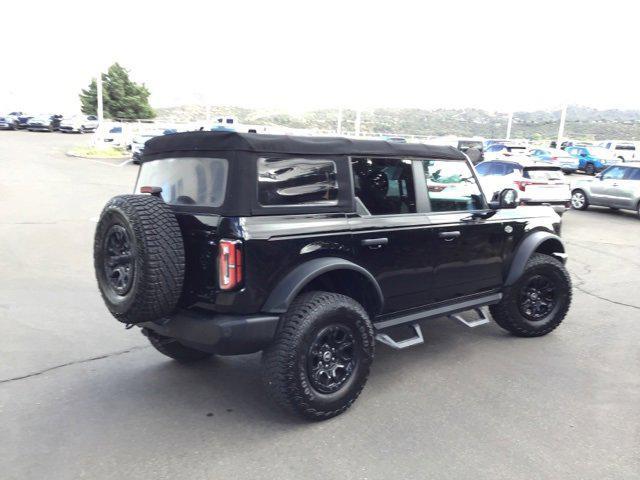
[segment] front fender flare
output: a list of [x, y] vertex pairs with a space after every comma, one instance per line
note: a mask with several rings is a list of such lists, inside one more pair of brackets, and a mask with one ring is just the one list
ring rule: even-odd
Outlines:
[[362, 267], [350, 261], [337, 257], [325, 257], [310, 260], [296, 267], [282, 278], [275, 287], [267, 299], [261, 311], [267, 313], [285, 313], [294, 299], [305, 286], [314, 279], [325, 273], [335, 270], [351, 270], [363, 275], [377, 296], [379, 304], [379, 311], [382, 311], [382, 307], [384, 303], [384, 299], [381, 288], [372, 274]]
[[515, 251], [506, 277], [505, 286], [513, 285], [520, 277], [524, 271], [527, 262], [532, 255], [544, 244], [544, 253], [549, 253], [558, 256], [564, 263], [565, 255], [565, 247], [560, 237], [552, 233], [545, 231], [535, 231], [522, 240], [517, 247]]

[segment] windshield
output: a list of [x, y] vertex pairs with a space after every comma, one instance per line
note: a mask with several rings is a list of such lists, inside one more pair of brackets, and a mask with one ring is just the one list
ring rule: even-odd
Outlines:
[[135, 192], [139, 192], [141, 187], [146, 186], [162, 187], [161, 196], [166, 203], [174, 205], [194, 205], [212, 207], [219, 207], [223, 203], [225, 195], [228, 164], [226, 159], [216, 158], [206, 158], [187, 157], [183, 158], [171, 158], [149, 161], [142, 164], [136, 185]]

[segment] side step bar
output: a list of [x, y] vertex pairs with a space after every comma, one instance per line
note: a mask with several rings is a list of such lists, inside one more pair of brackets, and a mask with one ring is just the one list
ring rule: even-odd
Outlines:
[[424, 341], [421, 329], [418, 323], [414, 323], [410, 325], [414, 329], [415, 336], [411, 338], [399, 341], [394, 340], [389, 334], [383, 333], [378, 333], [375, 338], [380, 342], [390, 347], [398, 350], [411, 347], [417, 345], [424, 343]]
[[456, 320], [462, 323], [468, 327], [473, 328], [489, 323], [490, 321], [487, 307], [479, 307], [471, 310], [477, 314], [478, 318], [471, 320], [465, 318], [460, 314], [455, 314], [449, 315], [449, 318]]
[[399, 316], [385, 318], [374, 322], [374, 329], [378, 331], [384, 330], [388, 328], [404, 324], [412, 324], [418, 321], [431, 318], [446, 316], [451, 316], [457, 313], [476, 309], [500, 302], [502, 295], [501, 293], [495, 293], [474, 298], [443, 306], [415, 312]]
[[[396, 341], [390, 334], [382, 332], [376, 334], [375, 338], [380, 342], [394, 349], [400, 350], [424, 343], [424, 338], [419, 324], [416, 322], [409, 324], [415, 335], [408, 339]], [[490, 322], [488, 311], [488, 307], [484, 306], [465, 310], [476, 312], [477, 318], [473, 319], [467, 319], [461, 314], [462, 312], [447, 315], [448, 318], [459, 321], [467, 327], [474, 328], [486, 324]]]

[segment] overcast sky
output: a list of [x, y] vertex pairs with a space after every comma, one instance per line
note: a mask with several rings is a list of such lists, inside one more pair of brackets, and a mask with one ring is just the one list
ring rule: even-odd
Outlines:
[[2, 3], [2, 49], [0, 55], [0, 111], [19, 109], [31, 112], [73, 112], [79, 110], [78, 93], [100, 71], [116, 60], [129, 69], [135, 81], [145, 82], [152, 92], [151, 103], [155, 107], [194, 103], [285, 109], [295, 111], [321, 107], [369, 108], [376, 107], [480, 107], [492, 110], [554, 109], [564, 102], [602, 108], [640, 108], [640, 15], [640, 6], [634, 1], [464, 1], [424, 2], [272, 1], [213, 1], [143, 2], [110, 0], [105, 2], [73, 1], [58, 2], [29, 0]]

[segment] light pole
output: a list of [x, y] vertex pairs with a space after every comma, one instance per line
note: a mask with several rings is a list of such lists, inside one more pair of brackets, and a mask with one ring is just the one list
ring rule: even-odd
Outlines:
[[507, 130], [506, 135], [506, 139], [509, 140], [511, 135], [512, 126], [513, 118], [513, 111], [510, 111], [508, 117]]
[[567, 105], [563, 104], [562, 108], [558, 133], [556, 145], [556, 148], [561, 148], [565, 125], [567, 110]]
[[102, 78], [102, 74], [103, 73], [99, 72], [97, 78], [97, 116], [100, 125], [103, 121], [103, 95]]

